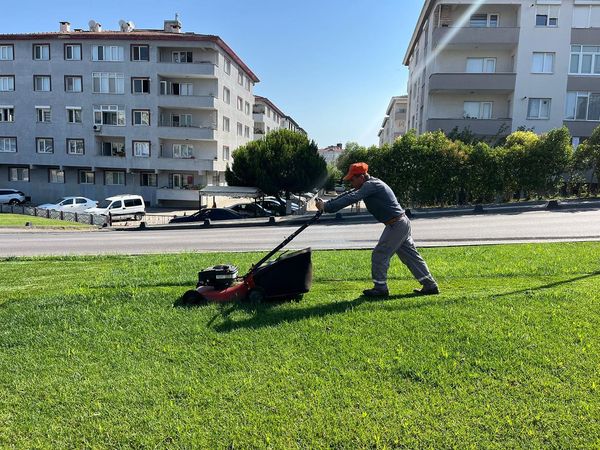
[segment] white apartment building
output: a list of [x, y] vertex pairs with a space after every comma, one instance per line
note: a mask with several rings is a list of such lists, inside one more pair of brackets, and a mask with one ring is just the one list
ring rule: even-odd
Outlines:
[[99, 200], [111, 195], [126, 193], [141, 194], [149, 205], [186, 204], [197, 205], [201, 186], [225, 184], [224, 170], [232, 161], [233, 150], [251, 140], [253, 128], [252, 106], [254, 102], [253, 87], [260, 80], [220, 37], [181, 31], [180, 20], [165, 20], [163, 29], [135, 29], [130, 22], [121, 21], [116, 31], [103, 30], [100, 24], [90, 20], [89, 30], [71, 29], [69, 22], [61, 22], [59, 31], [24, 34], [0, 34], [0, 187], [16, 188], [31, 196], [34, 203], [43, 203], [67, 195], [82, 195]]
[[395, 140], [406, 132], [406, 122], [408, 102], [408, 98], [407, 94], [402, 96], [395, 96], [391, 98], [386, 111], [386, 116], [383, 121], [378, 135], [380, 148], [384, 143], [392, 144]]
[[272, 131], [283, 129], [299, 132], [306, 134], [306, 132], [289, 116], [284, 113], [266, 97], [259, 96], [255, 96], [253, 109], [254, 131], [254, 140], [258, 140], [263, 139], [266, 134]]
[[332, 145], [322, 149], [318, 150], [319, 155], [323, 157], [327, 164], [334, 165], [339, 157], [343, 152], [343, 148], [341, 143], [337, 143], [336, 145]]
[[477, 135], [496, 135], [500, 129], [505, 135], [521, 127], [530, 128], [539, 133], [564, 125], [569, 128], [576, 144], [582, 138], [588, 137], [594, 128], [600, 124], [600, 0], [496, 0], [481, 2], [454, 0], [426, 0], [404, 59], [404, 64], [409, 67], [408, 93], [409, 97], [408, 126], [420, 132], [442, 129], [447, 132], [456, 127], [460, 130], [467, 127]]

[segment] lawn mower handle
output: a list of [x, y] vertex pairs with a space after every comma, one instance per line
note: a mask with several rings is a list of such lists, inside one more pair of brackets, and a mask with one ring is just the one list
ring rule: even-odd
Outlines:
[[[322, 215], [323, 211], [317, 211], [317, 213], [292, 234], [254, 265], [253, 265], [248, 273], [243, 277], [245, 278], [254, 272], [265, 262], [285, 246], [306, 228], [316, 222]], [[335, 198], [339, 198], [347, 195], [351, 193], [356, 191], [356, 189], [352, 189], [343, 193]]]

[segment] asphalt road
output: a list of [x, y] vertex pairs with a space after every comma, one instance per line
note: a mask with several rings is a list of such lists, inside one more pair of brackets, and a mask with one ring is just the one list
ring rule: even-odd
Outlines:
[[[271, 250], [298, 227], [278, 226], [258, 227], [198, 229], [194, 230], [99, 231], [85, 232], [76, 231], [54, 232], [36, 231], [0, 232], [0, 256], [28, 256], [82, 254], [134, 254], [191, 251], [240, 251]], [[413, 237], [419, 247], [528, 242], [549, 242], [594, 240], [600, 242], [600, 210], [584, 211], [540, 211], [515, 214], [489, 214], [478, 216], [471, 215], [455, 217], [421, 218], [412, 221]], [[379, 224], [339, 224], [331, 221], [326, 224], [315, 224], [307, 229], [288, 245], [286, 249], [296, 249], [310, 246], [314, 249], [349, 249], [372, 248], [377, 241], [383, 226]]]

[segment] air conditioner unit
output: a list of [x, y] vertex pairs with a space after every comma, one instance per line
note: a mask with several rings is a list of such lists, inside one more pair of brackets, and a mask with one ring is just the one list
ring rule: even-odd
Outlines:
[[102, 129], [102, 125], [94, 125], [93, 128], [94, 132], [100, 132]]

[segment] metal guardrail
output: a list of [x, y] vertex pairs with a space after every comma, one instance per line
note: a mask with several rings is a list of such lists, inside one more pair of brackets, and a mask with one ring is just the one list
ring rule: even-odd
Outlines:
[[58, 220], [81, 223], [96, 226], [104, 226], [107, 222], [107, 217], [103, 216], [84, 213], [65, 212], [61, 211], [38, 208], [32, 206], [22, 205], [0, 205], [0, 212], [5, 213], [19, 214]]

